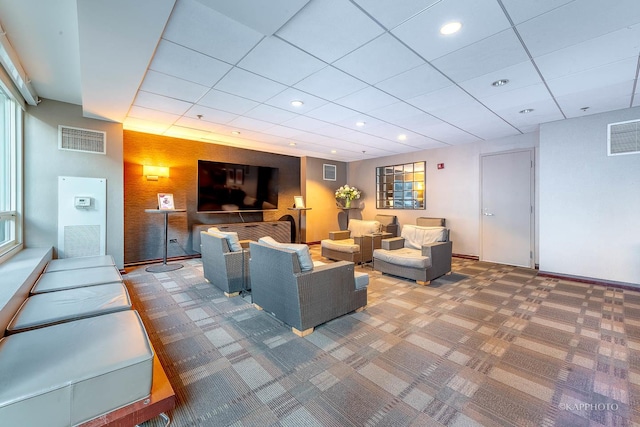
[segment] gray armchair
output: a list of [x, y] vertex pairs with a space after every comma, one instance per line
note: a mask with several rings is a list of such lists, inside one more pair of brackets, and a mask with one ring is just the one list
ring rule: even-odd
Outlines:
[[250, 266], [252, 281], [252, 294], [253, 302], [259, 309], [263, 309], [281, 321], [290, 326], [295, 334], [302, 336], [312, 333], [315, 327], [333, 319], [366, 306], [367, 302], [367, 294], [368, 274], [358, 273], [354, 276], [354, 266], [352, 262], [342, 261], [314, 266], [310, 258], [308, 250], [299, 250], [295, 247], [304, 245], [287, 245], [293, 249], [287, 249], [283, 243], [278, 247], [259, 242], [250, 242], [251, 255]]
[[329, 239], [323, 239], [321, 242], [321, 252], [322, 256], [333, 260], [342, 260], [357, 263], [372, 261], [373, 248], [380, 247], [381, 236], [373, 236], [381, 233], [381, 223], [378, 221], [370, 221], [353, 219], [349, 221], [348, 230], [334, 231], [329, 232]]
[[228, 236], [214, 232], [207, 232], [203, 231], [201, 234], [201, 250], [204, 275], [205, 279], [224, 292], [227, 297], [231, 297], [239, 295], [242, 290], [247, 290], [251, 288], [251, 283], [249, 275], [249, 254], [247, 250], [232, 244], [235, 250], [232, 251]]
[[417, 225], [405, 225], [402, 229], [401, 237], [383, 240], [381, 248], [375, 250], [373, 255], [374, 269], [385, 273], [416, 280], [417, 284], [426, 285], [431, 281], [451, 271], [452, 249], [452, 243], [449, 239], [449, 230], [445, 228], [445, 218], [417, 218]]

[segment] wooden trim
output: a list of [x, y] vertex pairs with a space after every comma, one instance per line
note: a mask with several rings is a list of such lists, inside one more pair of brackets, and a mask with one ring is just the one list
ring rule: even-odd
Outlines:
[[154, 351], [153, 372], [153, 377], [151, 395], [147, 398], [133, 403], [88, 421], [80, 425], [80, 427], [96, 427], [100, 426], [119, 427], [129, 427], [140, 424], [173, 409], [176, 404], [176, 395]]
[[627, 290], [631, 290], [638, 291], [640, 288], [640, 286], [630, 283], [611, 281], [602, 280], [584, 277], [567, 275], [542, 271], [538, 271], [538, 277], [543, 277], [561, 280], [564, 280], [582, 283], [598, 285], [606, 287], [612, 287]]
[[466, 259], [479, 261], [479, 256], [467, 255], [463, 254], [459, 254], [453, 253], [455, 254], [452, 254], [453, 257]]

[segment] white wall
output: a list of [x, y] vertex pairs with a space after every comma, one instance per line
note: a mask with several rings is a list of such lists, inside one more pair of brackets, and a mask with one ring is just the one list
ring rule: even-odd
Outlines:
[[[396, 215], [400, 224], [415, 224], [415, 219], [422, 216], [433, 217], [445, 217], [451, 232], [454, 253], [466, 255], [479, 256], [480, 246], [480, 154], [505, 151], [521, 148], [538, 147], [538, 133], [531, 133], [524, 135], [510, 137], [497, 140], [422, 151], [350, 163], [348, 184], [355, 186], [363, 191], [365, 197], [361, 200], [362, 218], [371, 220], [378, 213]], [[375, 196], [375, 167], [406, 163], [426, 160], [426, 210], [376, 209]], [[445, 163], [445, 169], [437, 170], [437, 163]]]
[[640, 119], [640, 107], [544, 124], [540, 129], [540, 271], [640, 285], [640, 154], [607, 157], [607, 123]]
[[[107, 253], [113, 256], [119, 269], [124, 267], [124, 216], [123, 167], [123, 134], [121, 124], [83, 118], [81, 106], [54, 101], [44, 100], [36, 107], [29, 107], [25, 116], [25, 173], [25, 209], [24, 239], [26, 247], [57, 247], [57, 210], [58, 176], [69, 176], [99, 178], [107, 178]], [[58, 125], [64, 125], [107, 132], [107, 155], [58, 150]]]

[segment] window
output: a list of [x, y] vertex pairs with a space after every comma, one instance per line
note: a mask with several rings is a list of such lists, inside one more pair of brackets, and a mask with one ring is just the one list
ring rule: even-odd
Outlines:
[[379, 209], [425, 209], [425, 169], [426, 161], [412, 163], [379, 167], [376, 168], [377, 201], [376, 206]]
[[21, 198], [21, 186], [19, 169], [21, 162], [20, 155], [22, 132], [22, 110], [15, 100], [10, 96], [8, 91], [0, 83], [0, 258], [21, 243], [21, 223], [19, 219], [19, 202]]

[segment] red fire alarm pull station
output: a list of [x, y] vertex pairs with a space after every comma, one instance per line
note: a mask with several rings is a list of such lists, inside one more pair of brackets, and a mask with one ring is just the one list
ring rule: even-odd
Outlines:
[[437, 169], [444, 169], [445, 165], [444, 167], [444, 163], [438, 163], [437, 165]]

